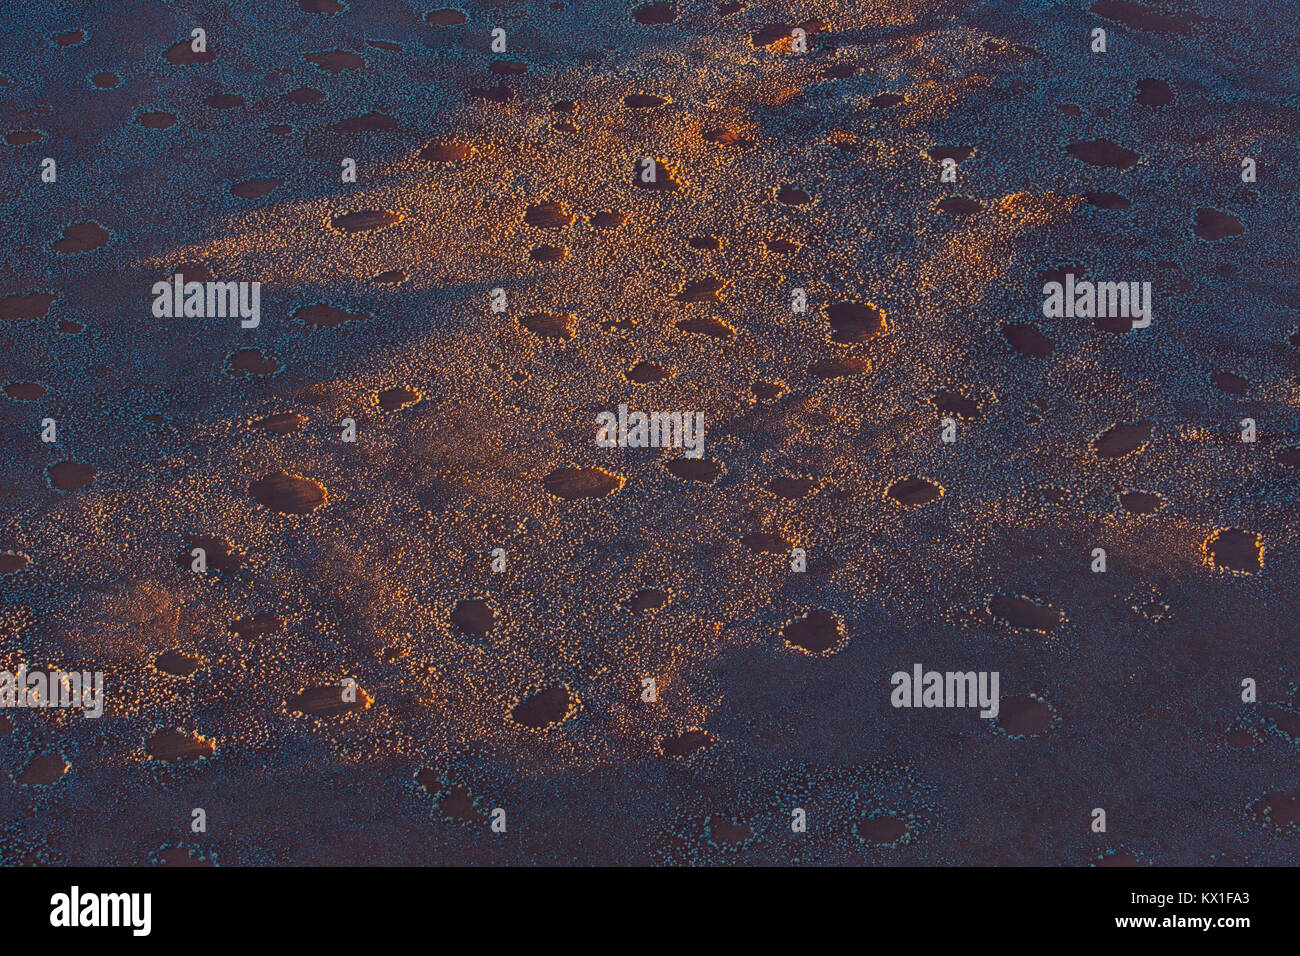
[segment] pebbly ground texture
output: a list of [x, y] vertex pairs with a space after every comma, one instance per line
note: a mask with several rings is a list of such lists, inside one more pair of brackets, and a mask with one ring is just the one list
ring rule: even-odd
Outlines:
[[[1286, 864], [1300, 851], [1300, 536], [1300, 273], [1296, 266], [1297, 5], [1111, 0], [1073, 2], [577, 3], [428, 4], [318, 0], [67, 5], [37, 0], [0, 11], [0, 229], [0, 666], [105, 671], [106, 716], [23, 708], [0, 712], [0, 862], [103, 864]], [[890, 675], [923, 667], [1000, 673], [1001, 713], [892, 707]], [[260, 327], [221, 317], [155, 318], [150, 289], [179, 271], [188, 279], [262, 282]], [[1043, 317], [1043, 284], [1064, 277], [1153, 283], [1153, 321]], [[597, 447], [595, 417], [618, 408], [703, 412], [706, 451]]]

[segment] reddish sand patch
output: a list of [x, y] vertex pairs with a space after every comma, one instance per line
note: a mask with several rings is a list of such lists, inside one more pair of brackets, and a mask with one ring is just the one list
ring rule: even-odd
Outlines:
[[946, 390], [938, 393], [932, 399], [934, 405], [941, 415], [952, 416], [965, 421], [972, 421], [978, 418], [980, 414], [980, 405], [978, 401], [967, 398], [955, 391]]
[[18, 572], [24, 569], [29, 565], [30, 561], [29, 557], [25, 554], [21, 552], [11, 551], [0, 552], [0, 574], [10, 574]]
[[164, 762], [188, 764], [212, 756], [215, 750], [215, 742], [196, 733], [187, 733], [175, 728], [160, 729], [145, 741], [145, 750], [150, 758]]
[[462, 24], [467, 21], [467, 15], [458, 10], [445, 8], [428, 12], [425, 18], [427, 23], [437, 26], [450, 26]]
[[763, 245], [766, 251], [780, 255], [788, 255], [796, 253], [802, 248], [800, 244], [794, 241], [781, 237], [773, 237], [763, 241]]
[[284, 630], [286, 622], [282, 617], [269, 613], [259, 613], [249, 617], [241, 618], [233, 622], [230, 629], [233, 633], [242, 638], [256, 638], [278, 633]]
[[63, 237], [52, 245], [54, 251], [63, 254], [72, 254], [90, 251], [104, 246], [109, 241], [109, 233], [92, 220], [68, 226], [63, 231]]
[[1125, 511], [1134, 514], [1144, 515], [1153, 513], [1159, 509], [1163, 501], [1160, 495], [1154, 493], [1138, 491], [1127, 491], [1119, 494], [1119, 500]]
[[169, 650], [159, 655], [155, 660], [155, 667], [163, 672], [180, 677], [186, 677], [199, 669], [202, 660], [198, 657], [174, 650]]
[[443, 163], [461, 162], [471, 159], [474, 154], [474, 148], [471, 144], [458, 140], [446, 138], [435, 138], [428, 141], [419, 154], [419, 158], [428, 162]]
[[299, 0], [300, 9], [304, 12], [318, 14], [333, 14], [344, 11], [345, 7], [337, 0]]
[[822, 610], [810, 610], [801, 617], [792, 620], [783, 627], [782, 635], [788, 644], [811, 653], [823, 653], [835, 647], [844, 639], [845, 635], [842, 621], [838, 615]]
[[783, 383], [777, 382], [757, 381], [750, 387], [756, 400], [760, 402], [772, 402], [784, 395], [789, 390]]
[[252, 376], [256, 377], [271, 376], [277, 373], [281, 367], [278, 361], [272, 357], [265, 355], [260, 349], [240, 349], [226, 358], [230, 373], [237, 377]]
[[236, 197], [246, 199], [256, 199], [264, 197], [284, 184], [284, 179], [273, 177], [263, 177], [250, 179], [231, 186], [230, 191]]
[[822, 380], [833, 380], [865, 373], [871, 370], [871, 364], [868, 359], [857, 357], [828, 357], [816, 361], [808, 367], [808, 374]]
[[887, 495], [903, 506], [914, 507], [936, 500], [942, 496], [944, 491], [941, 486], [920, 477], [907, 477], [896, 481], [887, 489]]
[[997, 595], [990, 600], [988, 608], [993, 617], [1004, 624], [1017, 628], [1047, 633], [1058, 627], [1061, 621], [1061, 613], [1051, 605], [1041, 604], [1023, 597], [1006, 595]]
[[109, 89], [116, 88], [120, 82], [120, 77], [114, 73], [108, 72], [98, 72], [92, 78], [92, 82], [95, 87], [99, 89]]
[[625, 379], [636, 384], [650, 384], [659, 382], [669, 379], [672, 374], [669, 370], [660, 365], [650, 362], [639, 362], [623, 374]]
[[527, 207], [524, 216], [524, 222], [537, 228], [550, 229], [558, 229], [570, 226], [574, 220], [574, 215], [565, 204], [558, 202], [544, 202]]
[[520, 324], [529, 331], [538, 336], [543, 338], [561, 341], [567, 341], [573, 338], [576, 317], [570, 313], [537, 312], [527, 314], [519, 319]]
[[735, 336], [735, 330], [727, 323], [715, 317], [697, 316], [677, 322], [677, 327], [683, 331], [702, 335], [719, 340], [729, 340]]
[[350, 234], [377, 230], [389, 227], [401, 221], [403, 217], [396, 212], [385, 210], [363, 210], [340, 215], [333, 218], [330, 223], [330, 227], [337, 231]]
[[1258, 533], [1235, 528], [1218, 529], [1209, 536], [1202, 547], [1211, 565], [1218, 570], [1227, 570], [1245, 574], [1258, 573], [1262, 568], [1265, 547], [1263, 538]]
[[205, 565], [208, 570], [223, 573], [232, 573], [238, 570], [243, 564], [245, 557], [234, 545], [222, 538], [208, 535], [200, 535], [187, 538], [182, 551], [177, 556], [177, 563], [185, 570], [192, 570], [197, 559], [193, 553], [197, 548], [203, 551]]
[[209, 108], [222, 110], [227, 109], [241, 108], [246, 105], [243, 97], [237, 94], [226, 94], [214, 94], [207, 97], [203, 100], [203, 105]]
[[727, 148], [742, 149], [754, 146], [756, 142], [755, 138], [747, 131], [737, 127], [725, 125], [707, 127], [701, 131], [701, 135], [704, 140], [710, 143]]
[[1125, 423], [1116, 425], [1107, 430], [1094, 441], [1093, 446], [1098, 458], [1109, 459], [1118, 458], [1142, 449], [1150, 438], [1155, 424], [1149, 420], [1135, 423]]
[[515, 91], [502, 83], [489, 87], [474, 87], [467, 90], [467, 95], [472, 99], [501, 104], [508, 103], [514, 100], [517, 95]]
[[325, 504], [327, 500], [326, 489], [320, 483], [304, 477], [277, 472], [254, 481], [249, 485], [249, 494], [261, 504], [274, 511], [284, 514], [303, 515], [311, 512]]
[[798, 500], [808, 495], [817, 485], [813, 478], [801, 476], [783, 476], [774, 479], [768, 484], [768, 488], [774, 495], [791, 500]]
[[959, 164], [969, 158], [975, 151], [975, 146], [939, 146], [929, 151], [929, 155], [932, 160], [940, 163], [946, 159], [950, 159]]
[[366, 114], [346, 119], [334, 124], [331, 128], [334, 132], [346, 134], [370, 132], [392, 132], [400, 129], [400, 123], [396, 118], [381, 112], [371, 112]]
[[396, 386], [379, 391], [377, 395], [377, 404], [385, 411], [393, 411], [417, 403], [422, 400], [422, 395], [416, 390], [402, 386]]
[[1213, 384], [1222, 391], [1228, 394], [1241, 396], [1246, 394], [1249, 388], [1249, 382], [1246, 378], [1230, 372], [1219, 372], [1211, 375], [1210, 379]]
[[641, 159], [635, 161], [633, 169], [633, 185], [640, 189], [648, 191], [675, 191], [682, 185], [678, 182], [676, 172], [663, 160], [656, 158], [650, 158], [648, 163]]
[[780, 533], [756, 531], [743, 534], [740, 538], [740, 543], [753, 552], [763, 554], [784, 554], [789, 552], [793, 544]]
[[310, 306], [302, 307], [296, 310], [293, 317], [310, 327], [334, 328], [353, 321], [364, 321], [371, 318], [370, 313], [361, 311], [352, 312], [327, 304], [319, 303]]
[[[318, 717], [334, 717], [355, 711], [364, 711], [372, 705], [373, 698], [361, 688], [341, 682], [333, 685], [321, 685], [308, 687], [287, 702], [288, 710], [304, 715]], [[354, 696], [355, 700], [348, 700], [345, 696]]]
[[627, 218], [626, 214], [620, 212], [610, 211], [602, 211], [592, 215], [589, 220], [593, 227], [604, 230], [609, 230], [617, 228], [623, 224]]
[[981, 210], [982, 204], [977, 200], [965, 197], [951, 196], [943, 199], [939, 202], [937, 207], [939, 211], [959, 217], [971, 215]]
[[1138, 80], [1137, 87], [1136, 102], [1142, 105], [1156, 107], [1167, 105], [1173, 101], [1173, 93], [1168, 84], [1162, 80], [1151, 78]]
[[703, 483], [713, 483], [722, 472], [722, 463], [702, 458], [683, 458], [667, 459], [664, 464], [667, 471], [679, 480]]
[[55, 294], [39, 293], [29, 293], [25, 294], [13, 294], [0, 297], [0, 321], [20, 321], [44, 318], [50, 306], [56, 298]]
[[283, 99], [297, 105], [313, 105], [322, 102], [326, 97], [325, 92], [309, 87], [301, 87], [281, 95]]
[[623, 487], [626, 479], [599, 468], [588, 467], [584, 468], [562, 468], [551, 471], [544, 479], [543, 484], [545, 489], [549, 494], [569, 500], [584, 498], [602, 497], [617, 491]]
[[1244, 227], [1238, 219], [1231, 215], [1208, 208], [1202, 208], [1197, 211], [1194, 233], [1198, 237], [1207, 241], [1215, 241], [1244, 233]]
[[78, 45], [82, 43], [87, 39], [87, 33], [83, 30], [73, 30], [53, 35], [52, 39], [59, 47], [64, 48]]
[[1106, 191], [1085, 192], [1085, 199], [1091, 205], [1102, 210], [1113, 211], [1121, 211], [1129, 209], [1132, 203], [1125, 197], [1117, 193]]
[[701, 279], [686, 282], [676, 296], [677, 301], [691, 303], [718, 303], [722, 301], [720, 293], [728, 287], [728, 282], [715, 276], [708, 276]]
[[997, 721], [999, 726], [1009, 734], [1021, 736], [1031, 736], [1044, 733], [1053, 727], [1054, 713], [1051, 707], [1044, 701], [1032, 696], [1001, 697]]
[[1300, 468], [1300, 447], [1288, 447], [1280, 450], [1274, 455], [1274, 460], [1286, 466]]
[[398, 285], [408, 280], [408, 274], [400, 269], [392, 269], [380, 273], [372, 277], [371, 281], [380, 284]]
[[842, 301], [830, 304], [825, 311], [832, 329], [832, 341], [843, 344], [853, 344], [866, 341], [882, 333], [887, 325], [884, 312], [870, 303]]
[[211, 43], [207, 43], [207, 49], [202, 52], [195, 52], [192, 46], [193, 40], [187, 39], [178, 42], [168, 49], [163, 56], [166, 62], [175, 65], [187, 65], [212, 62], [216, 57], [216, 52]]
[[35, 130], [16, 130], [5, 133], [5, 140], [7, 144], [16, 146], [27, 145], [38, 141], [42, 139], [44, 135], [42, 132]]
[[511, 711], [511, 718], [520, 725], [533, 729], [542, 729], [565, 719], [572, 705], [571, 699], [568, 689], [562, 686], [554, 686], [541, 691], [519, 702]]
[[1198, 15], [1184, 12], [1170, 13], [1128, 0], [1098, 0], [1091, 8], [1091, 13], [1123, 24], [1132, 28], [1160, 34], [1190, 35], [1204, 19]]
[[306, 421], [305, 417], [295, 412], [285, 412], [271, 415], [257, 421], [255, 426], [271, 434], [284, 435], [298, 431]]
[[792, 184], [786, 183], [779, 187], [775, 193], [775, 200], [781, 204], [799, 206], [811, 204], [814, 199], [809, 192]]
[[1002, 333], [1014, 350], [1025, 356], [1042, 358], [1051, 354], [1054, 348], [1054, 343], [1033, 326], [1025, 324], [1005, 324], [1002, 328]]
[[663, 106], [670, 101], [666, 98], [651, 94], [635, 93], [624, 97], [623, 102], [626, 107], [634, 109], [648, 109]]
[[336, 74], [345, 71], [364, 68], [366, 64], [364, 58], [352, 52], [336, 49], [331, 51], [308, 53], [303, 58], [325, 72]]
[[543, 263], [552, 263], [561, 261], [568, 256], [568, 247], [540, 244], [529, 251], [529, 258], [533, 261]]
[[664, 739], [660, 745], [661, 752], [666, 756], [676, 758], [685, 757], [709, 747], [713, 742], [709, 735], [706, 731], [696, 729], [687, 731], [676, 737]]
[[1258, 822], [1271, 824], [1278, 827], [1300, 827], [1300, 790], [1295, 791], [1280, 792], [1267, 795], [1251, 806], [1251, 813]]
[[905, 821], [892, 815], [882, 815], [864, 819], [858, 822], [856, 826], [857, 835], [864, 843], [880, 846], [895, 844], [910, 832], [908, 826]]
[[1133, 167], [1140, 158], [1138, 154], [1105, 139], [1074, 143], [1066, 147], [1067, 151], [1078, 160], [1089, 165], [1100, 166], [1124, 170]]
[[770, 23], [763, 26], [751, 36], [751, 46], [755, 48], [767, 47], [792, 39], [795, 26], [799, 27], [809, 34], [820, 32], [826, 29], [826, 24], [818, 20], [810, 20], [800, 24], [788, 23]]
[[17, 401], [34, 401], [43, 397], [46, 393], [44, 386], [34, 382], [15, 382], [4, 385], [3, 390], [8, 397]]
[[481, 636], [491, 631], [495, 622], [495, 613], [487, 602], [481, 599], [466, 599], [458, 602], [450, 615], [450, 622], [462, 632], [475, 636]]
[[54, 753], [38, 756], [16, 777], [16, 782], [23, 786], [50, 786], [58, 782], [70, 769], [70, 765], [61, 754]]
[[637, 7], [632, 12], [633, 19], [638, 23], [645, 25], [664, 25], [674, 22], [679, 16], [679, 11], [675, 2], [655, 2]]
[[177, 118], [175, 114], [162, 111], [150, 111], [140, 114], [138, 120], [141, 126], [147, 129], [156, 130], [166, 129], [175, 125]]
[[475, 810], [475, 801], [470, 790], [463, 786], [451, 786], [445, 796], [439, 801], [438, 811], [443, 818], [468, 823], [482, 823], [482, 814]]
[[657, 609], [667, 603], [669, 599], [669, 593], [662, 590], [650, 588], [645, 588], [637, 591], [629, 598], [629, 604], [633, 613], [639, 615]]
[[54, 488], [61, 491], [74, 491], [87, 486], [93, 482], [96, 474], [94, 468], [89, 465], [68, 460], [52, 465], [47, 469], [50, 481]]

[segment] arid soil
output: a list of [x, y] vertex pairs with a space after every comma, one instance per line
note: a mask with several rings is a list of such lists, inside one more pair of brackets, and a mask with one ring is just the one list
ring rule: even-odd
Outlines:
[[[268, 0], [70, 4], [34, 0], [0, 9], [0, 229], [0, 669], [103, 670], [106, 711], [0, 710], [0, 864], [192, 864], [1288, 864], [1300, 857], [1300, 270], [1297, 266], [1298, 5], [1167, 0], [636, 3]], [[891, 675], [915, 665], [1001, 675], [1001, 713], [891, 706]], [[704, 413], [705, 452], [597, 445], [596, 415], [619, 407]], [[1152, 283], [1152, 320], [1044, 316], [1044, 284], [1066, 278]], [[179, 272], [189, 281], [261, 282], [260, 325], [225, 316], [155, 317], [152, 288]]]

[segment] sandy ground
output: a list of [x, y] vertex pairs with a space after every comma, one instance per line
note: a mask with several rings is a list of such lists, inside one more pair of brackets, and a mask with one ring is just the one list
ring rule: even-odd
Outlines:
[[[1300, 481], [1300, 275], [1296, 263], [1297, 7], [1210, 2], [682, 4], [468, 3], [449, 13], [407, 2], [111, 3], [89, 13], [38, 0], [0, 11], [0, 129], [7, 176], [0, 208], [0, 666], [105, 671], [106, 716], [24, 708], [0, 712], [0, 861], [86, 864], [891, 864], [1290, 863], [1300, 847], [1297, 494]], [[1043, 316], [1043, 282], [1064, 276], [1153, 283], [1151, 326]], [[262, 282], [260, 327], [218, 317], [154, 318], [150, 288], [179, 270], [189, 278]], [[925, 668], [999, 672], [1002, 713], [891, 707], [891, 673]], [[618, 408], [703, 412], [706, 452], [596, 446], [595, 415]], [[655, 160], [656, 189], [637, 180], [643, 158]], [[207, 53], [187, 49], [192, 28], [206, 30]], [[1089, 51], [1093, 28], [1107, 30], [1107, 52]]]

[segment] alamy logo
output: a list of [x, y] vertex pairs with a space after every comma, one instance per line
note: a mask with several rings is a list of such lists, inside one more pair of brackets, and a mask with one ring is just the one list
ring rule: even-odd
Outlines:
[[903, 671], [895, 672], [890, 679], [894, 689], [891, 694], [891, 703], [894, 708], [930, 707], [981, 707], [980, 716], [986, 719], [997, 717], [999, 710], [999, 672], [924, 672], [921, 663], [915, 663], [911, 674]]
[[155, 283], [151, 290], [154, 297], [152, 313], [157, 318], [190, 317], [241, 317], [241, 328], [256, 328], [260, 323], [260, 282], [228, 281], [185, 282], [182, 274], [177, 272], [170, 283], [165, 280]]
[[50, 925], [57, 928], [95, 927], [131, 927], [135, 936], [149, 936], [151, 929], [151, 893], [92, 893], [82, 894], [75, 884], [68, 893], [59, 893], [51, 896]]
[[104, 672], [44, 670], [28, 671], [26, 667], [20, 667], [17, 673], [0, 670], [0, 708], [83, 708], [88, 719], [102, 717]]
[[704, 450], [704, 412], [629, 412], [626, 404], [619, 404], [617, 414], [605, 410], [597, 414], [596, 422], [599, 427], [595, 443], [600, 447], [666, 448], [683, 447], [687, 458], [700, 458]]
[[1107, 282], [1076, 281], [1073, 273], [1067, 273], [1064, 283], [1049, 281], [1043, 286], [1043, 316], [1049, 318], [1072, 317], [1091, 318], [1129, 318], [1137, 320], [1132, 323], [1132, 328], [1147, 328], [1152, 318], [1152, 296], [1151, 281]]

